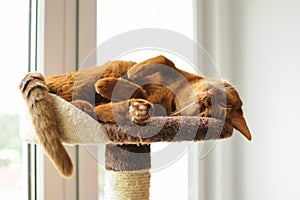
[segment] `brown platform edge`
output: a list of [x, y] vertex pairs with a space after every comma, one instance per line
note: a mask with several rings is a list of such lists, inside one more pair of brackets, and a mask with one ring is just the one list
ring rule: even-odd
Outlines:
[[233, 132], [233, 127], [229, 124], [217, 119], [204, 117], [184, 116], [178, 117], [154, 117], [151, 119], [151, 123], [145, 126], [141, 126], [133, 124], [114, 124], [102, 123], [102, 127], [104, 128], [107, 135], [113, 144], [150, 144], [156, 142], [170, 142], [193, 141], [199, 141], [212, 140], [223, 139], [231, 137]]

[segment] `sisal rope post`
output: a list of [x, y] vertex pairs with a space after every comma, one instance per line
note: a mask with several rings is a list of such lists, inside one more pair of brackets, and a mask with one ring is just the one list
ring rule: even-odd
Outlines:
[[150, 174], [149, 170], [151, 166], [150, 153], [150, 145], [116, 145], [108, 144], [106, 146], [105, 159], [106, 170], [105, 174], [105, 178], [104, 195], [106, 200], [149, 200], [150, 192]]
[[135, 172], [117, 172], [109, 170], [105, 174], [105, 187], [104, 185], [105, 199], [108, 200], [149, 200], [150, 173], [149, 171]]

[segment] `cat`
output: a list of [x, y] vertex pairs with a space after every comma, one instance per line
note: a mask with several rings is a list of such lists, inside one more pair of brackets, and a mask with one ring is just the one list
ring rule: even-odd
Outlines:
[[[127, 61], [112, 61], [98, 67], [94, 67], [64, 74], [45, 77], [37, 73], [29, 73], [20, 84], [20, 88], [27, 103], [30, 109], [30, 113], [37, 128], [36, 132], [40, 142], [44, 149], [60, 172], [64, 177], [68, 177], [72, 175], [73, 169], [73, 165], [65, 149], [59, 141], [57, 130], [55, 130], [55, 117], [51, 108], [49, 92], [57, 95], [94, 117], [100, 122], [111, 123], [128, 123], [132, 122], [141, 125], [145, 125], [150, 122], [150, 117], [155, 115], [174, 116], [191, 116], [212, 117], [221, 119], [229, 123], [249, 140], [252, 138], [243, 114], [242, 107], [242, 102], [235, 88], [228, 81], [214, 79], [191, 73], [178, 69], [172, 61], [161, 55], [138, 63]], [[40, 109], [45, 111], [40, 114]]]

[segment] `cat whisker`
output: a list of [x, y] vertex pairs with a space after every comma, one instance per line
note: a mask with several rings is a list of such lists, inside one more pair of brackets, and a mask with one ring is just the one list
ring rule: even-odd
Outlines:
[[170, 116], [175, 116], [188, 109], [194, 105], [197, 104], [197, 101], [194, 101], [192, 102], [180, 110], [174, 113], [170, 114]]

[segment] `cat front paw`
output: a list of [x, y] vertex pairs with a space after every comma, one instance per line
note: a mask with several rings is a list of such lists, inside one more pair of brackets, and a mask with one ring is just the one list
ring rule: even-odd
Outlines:
[[129, 115], [132, 121], [137, 124], [141, 125], [145, 125], [150, 122], [150, 118], [153, 113], [153, 105], [149, 102], [145, 100], [141, 99], [131, 99], [130, 102], [129, 111]]

